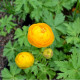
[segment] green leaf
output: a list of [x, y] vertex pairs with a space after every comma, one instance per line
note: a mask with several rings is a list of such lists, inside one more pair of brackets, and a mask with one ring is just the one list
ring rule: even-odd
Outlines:
[[74, 4], [77, 0], [65, 0], [64, 2], [63, 0], [62, 6], [69, 10], [70, 9], [71, 9]]
[[31, 18], [36, 20], [38, 23], [39, 21], [43, 14], [42, 15], [42, 11], [40, 7], [39, 9], [35, 9], [31, 12], [30, 16]]
[[44, 6], [49, 7], [54, 7], [58, 4], [58, 0], [49, 0], [45, 2], [44, 5]]
[[33, 49], [32, 54], [39, 54], [39, 50], [37, 49], [35, 50], [34, 51]]
[[[49, 0], [47, 1], [43, 0], [15, 0], [14, 5], [15, 3], [15, 14], [19, 15], [19, 19], [23, 18], [21, 19], [25, 20], [27, 14], [31, 14], [30, 15], [33, 20], [34, 18], [36, 22], [43, 21], [41, 22], [45, 21], [43, 19], [43, 17], [46, 17], [44, 16], [48, 13], [45, 12], [53, 13], [51, 14], [57, 13], [61, 13], [61, 12], [63, 9], [63, 7], [68, 9], [68, 10], [72, 8], [72, 7], [76, 1], [77, 0]], [[48, 18], [49, 20], [49, 16], [48, 14]]]
[[6, 68], [5, 68], [0, 72], [2, 73], [2, 77], [7, 78], [12, 78], [12, 76], [8, 69]]
[[61, 61], [67, 59], [67, 56], [61, 51], [56, 50], [58, 49], [53, 49], [53, 56], [49, 62], [49, 66], [53, 68], [54, 66], [54, 70], [58, 70], [59, 68], [55, 63], [55, 61]]
[[11, 41], [9, 41], [5, 46], [3, 53], [4, 54], [2, 55], [7, 57], [9, 61], [15, 58], [15, 51], [17, 50], [18, 46], [17, 42], [15, 42], [12, 46]]
[[16, 75], [15, 80], [25, 80], [26, 79], [26, 75]]
[[55, 72], [51, 69], [48, 67], [44, 65], [45, 66], [42, 65], [41, 67], [41, 63], [39, 66], [40, 70], [37, 76], [38, 79], [46, 79], [47, 80], [47, 74], [49, 77], [49, 79], [51, 79], [55, 76]]
[[79, 30], [80, 24], [80, 19], [78, 17], [73, 23], [69, 23], [68, 25], [67, 23], [63, 24], [67, 27], [67, 35], [66, 39], [67, 43], [76, 44], [78, 44], [80, 41], [80, 34], [79, 36], [80, 32], [80, 28]]
[[34, 72], [35, 77], [38, 73], [38, 69], [37, 65], [34, 65], [31, 70], [31, 72]]
[[66, 55], [61, 51], [57, 51], [59, 50], [54, 49], [54, 53], [53, 60], [56, 61], [64, 60], [66, 57]]
[[17, 66], [15, 65], [11, 65], [10, 67], [10, 71], [6, 68], [5, 68], [1, 71], [2, 77], [3, 80], [24, 80], [26, 78], [20, 79], [19, 75], [20, 76], [23, 76], [19, 74], [21, 70], [22, 69], [17, 68]]
[[[26, 73], [27, 76], [27, 79], [30, 79], [31, 76], [35, 77], [34, 76], [37, 76], [37, 79], [43, 80], [42, 79], [48, 79], [47, 77], [47, 74], [49, 76], [49, 79], [52, 79], [55, 76], [55, 72], [47, 66], [41, 63], [39, 63], [35, 61], [33, 66], [24, 70], [25, 73]], [[32, 74], [32, 73], [34, 73]], [[30, 76], [30, 75], [32, 75]], [[31, 73], [32, 72], [32, 73]], [[32, 79], [32, 78], [31, 79]]]
[[48, 80], [47, 77], [45, 73], [39, 72], [37, 76], [38, 79], [43, 80], [43, 79]]
[[71, 60], [70, 58], [69, 61], [55, 61], [55, 64], [59, 67], [58, 70], [59, 70], [63, 73], [59, 73], [58, 77], [56, 78], [60, 79], [62, 78], [65, 79], [80, 79], [79, 74], [78, 74], [80, 71], [79, 67], [80, 69], [80, 62], [79, 64], [80, 58], [80, 54], [78, 53], [76, 53], [76, 48], [74, 48], [73, 53], [71, 56]]
[[20, 73], [21, 69], [17, 68], [17, 66], [15, 65], [11, 65], [10, 70], [10, 71], [12, 75], [16, 75]]
[[57, 30], [55, 29], [53, 29], [54, 35], [55, 35], [55, 39], [60, 42], [60, 36]]
[[19, 27], [15, 32], [15, 34], [14, 39], [18, 39], [18, 43], [20, 44], [21, 47], [24, 43], [24, 45], [29, 47], [30, 45], [27, 38], [28, 28], [27, 26], [23, 26], [22, 30], [23, 29], [22, 31]]
[[[26, 69], [24, 69], [25, 74], [26, 73], [26, 80], [28, 79], [28, 80], [36, 79], [35, 74], [31, 73], [34, 72], [37, 73], [35, 72], [36, 70], [33, 68], [33, 66]], [[34, 69], [33, 71], [32, 69]], [[31, 70], [32, 70], [32, 71]], [[35, 70], [35, 71], [34, 70]], [[38, 71], [38, 70], [37, 71]]]
[[66, 34], [67, 33], [66, 28], [63, 24], [64, 23], [60, 23], [62, 24], [55, 27], [56, 29], [57, 30], [64, 34]]
[[45, 9], [44, 14], [45, 14], [43, 18], [43, 21], [52, 27], [54, 27], [54, 25], [53, 14]]
[[62, 13], [59, 14], [56, 14], [54, 23], [55, 25], [56, 26], [62, 24], [64, 22], [65, 16], [64, 17]]
[[41, 1], [35, 0], [29, 0], [29, 2], [33, 8], [37, 9], [37, 7], [42, 7], [42, 5]]
[[29, 11], [29, 7], [28, 2], [27, 0], [15, 0], [14, 4], [15, 2], [15, 14], [19, 15], [19, 19], [23, 18], [21, 19], [25, 20], [26, 16]]
[[[12, 21], [14, 20], [13, 15], [11, 15], [8, 17], [7, 18], [7, 14], [4, 18], [0, 19], [0, 30], [3, 32], [2, 36], [4, 33], [4, 37], [7, 33], [10, 33], [11, 29], [17, 25], [18, 24], [13, 23]], [[5, 29], [7, 31], [4, 31], [4, 27]], [[6, 34], [5, 35], [5, 33], [6, 33]]]
[[6, 36], [7, 32], [5, 32], [2, 30], [4, 29], [0, 30], [0, 35], [5, 36]]
[[25, 73], [28, 74], [30, 72], [31, 68], [30, 66], [29, 68], [25, 69], [24, 70]]

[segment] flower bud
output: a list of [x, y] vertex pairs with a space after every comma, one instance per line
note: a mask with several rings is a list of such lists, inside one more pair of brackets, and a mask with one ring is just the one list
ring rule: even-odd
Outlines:
[[51, 48], [46, 48], [43, 52], [43, 56], [47, 59], [49, 59], [53, 56], [53, 52]]

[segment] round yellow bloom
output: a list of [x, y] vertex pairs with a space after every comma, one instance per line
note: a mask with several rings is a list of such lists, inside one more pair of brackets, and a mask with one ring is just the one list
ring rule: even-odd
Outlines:
[[46, 47], [52, 44], [54, 40], [54, 35], [51, 28], [49, 28], [51, 27], [44, 23], [36, 23], [38, 24], [33, 24], [29, 27], [28, 34], [28, 39], [29, 43], [36, 47], [40, 48], [45, 47]]
[[27, 52], [22, 52], [20, 53], [16, 56], [15, 61], [18, 67], [22, 69], [25, 69], [33, 65], [34, 61], [34, 57], [31, 53]]

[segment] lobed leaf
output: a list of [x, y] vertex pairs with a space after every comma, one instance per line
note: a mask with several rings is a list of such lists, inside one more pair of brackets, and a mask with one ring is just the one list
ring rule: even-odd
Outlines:
[[16, 31], [15, 34], [14, 39], [18, 39], [18, 43], [20, 44], [21, 47], [24, 43], [25, 46], [30, 46], [30, 45], [27, 38], [28, 28], [29, 27], [23, 26], [22, 30], [23, 29], [22, 31], [19, 27]]

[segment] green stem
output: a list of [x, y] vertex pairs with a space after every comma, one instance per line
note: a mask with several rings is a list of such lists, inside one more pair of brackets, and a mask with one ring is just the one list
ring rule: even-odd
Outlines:
[[78, 11], [79, 4], [79, 0], [77, 0], [77, 3], [76, 8], [74, 12], [74, 19], [75, 21], [76, 13], [77, 9]]
[[40, 48], [40, 52], [42, 53], [46, 47], [42, 47], [44, 48]]

